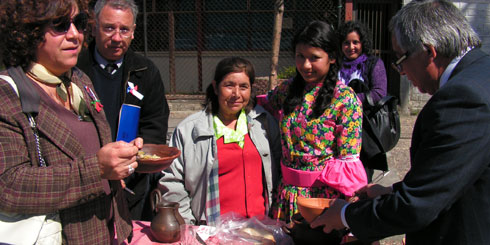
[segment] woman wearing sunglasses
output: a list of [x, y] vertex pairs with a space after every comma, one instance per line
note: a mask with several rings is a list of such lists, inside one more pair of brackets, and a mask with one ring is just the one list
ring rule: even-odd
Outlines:
[[[0, 5], [0, 45], [2, 58], [7, 70], [0, 72], [0, 98], [2, 102], [0, 109], [0, 194], [0, 227], [5, 224], [5, 217], [10, 217], [14, 214], [23, 214], [26, 220], [31, 216], [43, 216], [43, 228], [25, 230], [20, 234], [1, 234], [0, 243], [10, 240], [18, 243], [34, 233], [34, 239], [25, 243], [48, 244], [65, 243], [72, 244], [111, 244], [117, 230], [118, 242], [123, 242], [131, 233], [131, 222], [124, 198], [120, 180], [132, 174], [137, 166], [136, 155], [143, 143], [140, 137], [131, 143], [119, 142], [111, 143], [111, 133], [100, 104], [88, 77], [75, 67], [84, 39], [84, 32], [87, 26], [87, 17], [88, 0], [3, 0]], [[60, 224], [54, 236], [44, 237], [42, 229], [54, 224]]]

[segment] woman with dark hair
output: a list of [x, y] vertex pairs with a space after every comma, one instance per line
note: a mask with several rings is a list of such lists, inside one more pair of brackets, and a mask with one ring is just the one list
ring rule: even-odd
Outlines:
[[205, 107], [203, 111], [193, 114], [182, 121], [176, 128], [170, 140], [170, 145], [179, 148], [182, 153], [165, 172], [160, 181], [159, 188], [163, 194], [163, 200], [167, 202], [176, 202], [180, 204], [179, 211], [186, 223], [216, 225], [221, 215], [230, 212], [234, 212], [246, 217], [269, 214], [269, 210], [272, 200], [272, 191], [276, 189], [277, 185], [279, 162], [281, 152], [277, 120], [259, 105], [255, 105], [255, 96], [252, 91], [255, 75], [253, 65], [247, 60], [236, 57], [221, 59], [216, 68], [214, 79], [207, 89]]
[[[366, 27], [362, 23], [355, 21], [350, 21], [342, 24], [339, 29], [339, 36], [342, 41], [341, 45], [342, 55], [342, 64], [339, 73], [339, 79], [345, 84], [353, 88], [363, 105], [364, 110], [368, 109], [371, 102], [371, 106], [375, 105], [380, 99], [387, 95], [387, 80], [385, 67], [383, 61], [379, 58], [371, 54], [372, 50], [371, 38]], [[385, 171], [387, 168], [387, 159], [384, 153], [369, 157], [367, 157], [373, 154], [368, 154], [366, 144], [375, 144], [374, 141], [366, 139], [369, 135], [365, 133], [363, 144], [361, 151], [361, 161], [363, 162], [368, 178], [368, 182], [371, 182], [374, 171], [370, 165], [382, 166]]]
[[374, 103], [378, 101], [386, 95], [387, 91], [387, 80], [385, 67], [383, 61], [379, 58], [371, 54], [372, 52], [372, 42], [367, 28], [361, 22], [355, 21], [349, 21], [342, 24], [339, 29], [339, 34], [341, 42], [342, 59], [339, 74], [339, 78], [344, 84], [349, 85], [351, 81], [362, 82], [365, 87], [365, 91], [356, 91], [356, 92], [363, 105], [366, 101], [365, 93], [369, 91]]
[[359, 153], [361, 145], [361, 135], [362, 113], [360, 104], [354, 92], [337, 79], [339, 51], [338, 40], [336, 34], [329, 24], [321, 21], [313, 21], [295, 35], [292, 44], [294, 49], [297, 74], [294, 78], [279, 85], [273, 90], [268, 93], [268, 102], [271, 108], [278, 110], [283, 110], [283, 116], [280, 122], [282, 149], [282, 161], [281, 165], [282, 177], [277, 198], [277, 204], [274, 208], [274, 217], [288, 221], [297, 211], [296, 199], [298, 196], [307, 197], [342, 198], [353, 196], [354, 191], [367, 184], [365, 172], [359, 159]]
[[[111, 143], [110, 130], [88, 77], [75, 66], [82, 47], [87, 26], [87, 2], [82, 0], [3, 0], [0, 5], [0, 46], [4, 63], [8, 69], [0, 73], [0, 96], [2, 103], [0, 111], [0, 221], [19, 215], [21, 221], [33, 216], [42, 218], [40, 227], [30, 229], [23, 226], [19, 233], [1, 234], [0, 243], [31, 244], [112, 244], [116, 233], [120, 244], [131, 234], [131, 222], [120, 180], [132, 174], [137, 166], [136, 155], [143, 143], [140, 138], [130, 143], [120, 142]], [[45, 227], [54, 229], [55, 233], [44, 233]], [[30, 218], [27, 223], [34, 224]], [[6, 230], [2, 225], [2, 233]]]

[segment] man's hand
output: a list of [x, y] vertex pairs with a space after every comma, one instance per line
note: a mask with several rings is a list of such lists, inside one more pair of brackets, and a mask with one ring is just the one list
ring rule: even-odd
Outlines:
[[341, 211], [344, 206], [348, 204], [348, 202], [342, 199], [335, 199], [330, 207], [324, 212], [309, 224], [313, 228], [324, 225], [323, 231], [326, 233], [330, 233], [333, 230], [341, 230], [345, 228], [341, 220]]
[[394, 191], [392, 189], [391, 187], [385, 187], [381, 185], [377, 184], [368, 184], [355, 192], [355, 196], [357, 196], [361, 199], [371, 199], [381, 195], [388, 194]]

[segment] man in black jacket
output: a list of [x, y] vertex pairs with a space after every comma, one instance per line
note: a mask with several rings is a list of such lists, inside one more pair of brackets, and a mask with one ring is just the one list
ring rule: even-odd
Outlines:
[[[84, 50], [80, 55], [77, 66], [90, 77], [103, 106], [104, 111], [111, 128], [113, 140], [116, 140], [120, 109], [122, 104], [135, 105], [141, 107], [139, 122], [138, 135], [144, 139], [144, 143], [165, 144], [168, 125], [169, 110], [165, 95], [164, 87], [158, 68], [148, 59], [128, 49], [134, 36], [138, 10], [133, 0], [98, 0], [94, 8], [96, 21], [93, 31], [95, 39], [89, 46], [88, 50]], [[148, 198], [149, 192], [157, 182], [160, 177], [160, 173], [154, 174], [144, 174], [136, 173], [125, 179], [126, 186], [136, 194], [126, 193], [132, 218], [138, 220], [151, 220], [152, 212], [148, 207], [149, 203]]]

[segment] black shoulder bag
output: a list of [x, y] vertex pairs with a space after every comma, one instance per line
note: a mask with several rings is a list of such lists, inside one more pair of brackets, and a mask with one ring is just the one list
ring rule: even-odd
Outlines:
[[399, 114], [397, 110], [397, 105], [398, 101], [396, 97], [388, 95], [384, 97], [375, 104], [373, 102], [370, 93], [366, 93], [366, 98], [368, 103], [364, 107], [364, 115], [363, 119], [366, 121], [366, 125], [373, 135], [376, 143], [382, 152], [387, 152], [395, 147], [400, 137], [400, 121]]

